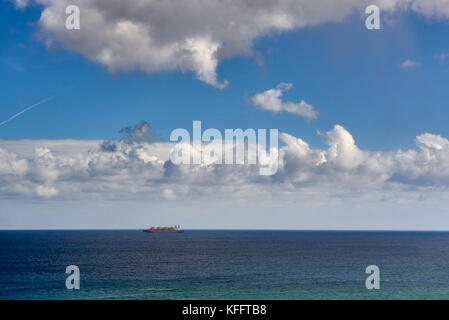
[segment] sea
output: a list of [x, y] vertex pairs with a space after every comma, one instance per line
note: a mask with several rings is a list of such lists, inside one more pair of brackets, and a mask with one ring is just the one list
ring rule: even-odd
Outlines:
[[[234, 299], [238, 300], [255, 299], [449, 299], [449, 232], [309, 231], [234, 230], [187, 230], [183, 233], [144, 233], [140, 230], [90, 230], [86, 231], [0, 231], [0, 299]], [[66, 289], [66, 268], [70, 265], [78, 266], [80, 274], [80, 289]], [[366, 289], [366, 279], [371, 275], [365, 271], [370, 264], [379, 267], [379, 289]]]

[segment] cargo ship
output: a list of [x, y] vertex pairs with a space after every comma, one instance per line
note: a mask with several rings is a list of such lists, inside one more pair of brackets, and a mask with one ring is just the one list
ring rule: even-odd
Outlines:
[[180, 225], [176, 225], [173, 227], [151, 227], [147, 229], [144, 229], [143, 232], [152, 233], [173, 232], [178, 233], [182, 233], [185, 231], [181, 229]]

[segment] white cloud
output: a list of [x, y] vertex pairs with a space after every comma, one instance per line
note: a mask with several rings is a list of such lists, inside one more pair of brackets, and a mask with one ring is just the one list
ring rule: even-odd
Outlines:
[[16, 175], [20, 175], [27, 171], [27, 167], [27, 161], [26, 161], [22, 159], [17, 159], [17, 155], [15, 154], [2, 149], [0, 149], [0, 174], [3, 175], [7, 175], [11, 174]]
[[428, 17], [432, 17], [445, 19], [449, 17], [449, 2], [446, 0], [408, 0], [412, 9], [413, 10], [422, 14]]
[[420, 64], [419, 62], [407, 59], [408, 60], [403, 61], [400, 65], [400, 67], [404, 69], [408, 69], [419, 65]]
[[35, 190], [37, 195], [43, 198], [50, 198], [55, 196], [59, 193], [58, 190], [53, 187], [43, 186], [45, 185], [38, 185]]
[[[449, 17], [449, 6], [445, 0], [346, 0], [342, 1], [328, 0], [270, 0], [248, 1], [224, 0], [194, 1], [175, 0], [170, 1], [134, 0], [33, 0], [44, 7], [38, 24], [41, 37], [48, 46], [59, 45], [68, 50], [79, 53], [91, 60], [103, 65], [112, 72], [138, 70], [150, 74], [163, 71], [182, 70], [194, 72], [198, 79], [219, 88], [223, 88], [229, 83], [225, 80], [220, 80], [216, 72], [219, 60], [236, 55], [247, 55], [252, 53], [252, 40], [272, 32], [281, 32], [324, 23], [341, 21], [355, 11], [362, 13], [367, 5], [378, 4], [383, 12], [392, 12], [396, 10], [412, 10], [430, 17], [436, 16], [445, 18]], [[79, 5], [81, 12], [81, 29], [74, 31], [65, 29], [65, 8], [69, 5]], [[23, 7], [29, 2], [25, 0], [15, 0], [17, 7]]]
[[337, 125], [325, 134], [328, 149], [314, 149], [301, 139], [282, 132], [280, 138], [286, 144], [280, 149], [279, 170], [274, 176], [260, 176], [258, 165], [219, 165], [213, 161], [191, 166], [187, 165], [175, 166], [168, 159], [173, 144], [126, 141], [108, 141], [116, 147], [104, 149], [102, 141], [14, 141], [0, 140], [0, 197], [33, 197], [71, 199], [85, 199], [93, 197], [115, 200], [144, 199], [175, 199], [231, 195], [245, 198], [255, 194], [295, 194], [299, 192], [327, 193], [334, 192], [344, 196], [390, 190], [405, 192], [415, 188], [430, 192], [436, 191], [449, 192], [449, 140], [438, 135], [426, 133], [416, 137], [416, 149], [379, 152], [359, 149], [351, 134], [341, 126]]
[[268, 110], [275, 112], [282, 112], [282, 111], [302, 116], [308, 119], [317, 119], [318, 113], [314, 107], [303, 100], [297, 103], [289, 102], [282, 102], [281, 98], [284, 92], [288, 90], [293, 86], [289, 83], [281, 83], [274, 89], [270, 89], [264, 92], [255, 94], [252, 99], [252, 103], [256, 106], [263, 109]]

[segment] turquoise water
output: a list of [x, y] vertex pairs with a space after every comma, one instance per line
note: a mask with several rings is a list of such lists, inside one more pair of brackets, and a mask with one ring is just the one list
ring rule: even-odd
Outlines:
[[[449, 232], [344, 232], [310, 231], [188, 231], [184, 233], [149, 234], [138, 231], [0, 231], [0, 299], [6, 299], [447, 299], [449, 295]], [[71, 291], [65, 288], [65, 268], [69, 265], [78, 265], [81, 273], [81, 290]], [[380, 268], [380, 290], [366, 290], [365, 285], [365, 268], [373, 263]]]

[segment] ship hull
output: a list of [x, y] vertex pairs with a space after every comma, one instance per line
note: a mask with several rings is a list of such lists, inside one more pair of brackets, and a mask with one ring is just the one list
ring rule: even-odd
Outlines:
[[148, 233], [184, 233], [184, 230], [143, 230], [143, 232]]

